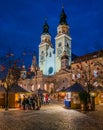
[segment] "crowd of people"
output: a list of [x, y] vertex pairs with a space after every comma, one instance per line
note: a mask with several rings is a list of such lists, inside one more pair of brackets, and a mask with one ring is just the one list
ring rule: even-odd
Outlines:
[[51, 103], [50, 102], [50, 98], [48, 94], [44, 95], [34, 94], [36, 95], [32, 95], [26, 96], [28, 95], [23, 95], [22, 99], [20, 96], [19, 98], [17, 102], [18, 102], [19, 106], [20, 109], [27, 110], [40, 110], [42, 104], [43, 105]]

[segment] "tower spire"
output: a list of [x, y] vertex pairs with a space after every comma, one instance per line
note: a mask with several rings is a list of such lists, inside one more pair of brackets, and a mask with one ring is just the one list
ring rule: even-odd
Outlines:
[[45, 18], [45, 22], [43, 26], [43, 34], [49, 34], [49, 26], [47, 22], [47, 18]]
[[67, 17], [64, 10], [64, 6], [62, 4], [62, 11], [60, 16], [60, 20], [59, 24], [63, 25], [63, 24], [67, 25], [66, 17], [67, 19]]

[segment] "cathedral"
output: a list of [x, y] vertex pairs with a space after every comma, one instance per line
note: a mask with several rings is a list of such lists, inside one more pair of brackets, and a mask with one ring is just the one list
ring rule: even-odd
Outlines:
[[69, 66], [71, 63], [71, 41], [69, 26], [67, 23], [66, 18], [67, 17], [65, 13], [63, 8], [62, 7], [62, 12], [61, 12], [59, 24], [57, 28], [57, 34], [55, 38], [55, 51], [51, 42], [51, 35], [49, 33], [49, 27], [47, 23], [47, 21], [45, 21], [45, 23], [43, 27], [43, 32], [41, 36], [41, 43], [39, 45], [39, 64], [40, 70], [42, 70], [44, 75], [49, 75], [47, 76], [53, 75], [61, 69], [61, 57], [63, 54], [65, 52], [68, 58], [67, 63], [66, 61], [66, 66]]
[[57, 33], [55, 37], [55, 49], [51, 41], [51, 36], [49, 32], [49, 26], [46, 19], [43, 27], [43, 31], [41, 35], [41, 41], [39, 45], [39, 65], [37, 65], [36, 56], [36, 54], [34, 54], [32, 61], [30, 72], [26, 72], [25, 66], [22, 67], [21, 73], [21, 77], [18, 83], [18, 84], [31, 92], [35, 92], [36, 90], [40, 88], [47, 91], [51, 94], [63, 88], [66, 88], [77, 82], [81, 84], [85, 87], [89, 85], [91, 85], [95, 87], [96, 88], [99, 86], [103, 87], [103, 50], [102, 50], [82, 56], [76, 57], [73, 60], [71, 48], [72, 44], [71, 41], [72, 39], [70, 35], [70, 28], [67, 22], [67, 16], [64, 10], [64, 8], [63, 7], [60, 16], [59, 23], [57, 27]]
[[[55, 37], [55, 49], [51, 41], [51, 36], [49, 32], [49, 26], [47, 22], [47, 20], [45, 20], [45, 22], [43, 26], [43, 31], [41, 35], [41, 41], [39, 45], [39, 65], [37, 65], [36, 57], [35, 53], [32, 60], [31, 71], [35, 73], [34, 79], [38, 80], [39, 82], [36, 81], [37, 83], [38, 84], [36, 89], [39, 88], [39, 87], [44, 89], [44, 88], [48, 90], [47, 88], [53, 88], [48, 91], [54, 91], [54, 82], [56, 82], [56, 78], [54, 78], [57, 73], [59, 73], [61, 69], [65, 69], [64, 70], [66, 73], [70, 71], [71, 59], [71, 40], [69, 26], [67, 22], [67, 18], [66, 14], [64, 10], [64, 8], [63, 7], [60, 16], [59, 24], [57, 28], [57, 35]], [[23, 65], [21, 73], [21, 79], [26, 79], [26, 73], [27, 73]], [[40, 79], [39, 80], [39, 75], [40, 73], [43, 77]], [[67, 83], [67, 80], [66, 81]]]

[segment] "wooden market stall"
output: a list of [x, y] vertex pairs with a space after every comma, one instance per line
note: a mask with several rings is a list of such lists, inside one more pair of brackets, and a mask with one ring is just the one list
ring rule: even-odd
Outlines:
[[[12, 86], [8, 92], [8, 104], [9, 108], [14, 108], [19, 107], [18, 101], [20, 97], [23, 98], [23, 95], [27, 95], [31, 93], [29, 92], [23, 88], [17, 85], [14, 86]], [[6, 93], [6, 89], [2, 86], [0, 86], [0, 108], [5, 108]]]
[[81, 108], [81, 104], [80, 100], [79, 95], [80, 92], [84, 92], [85, 91], [83, 86], [80, 84], [76, 83], [71, 86], [65, 89], [66, 93], [65, 101], [68, 101], [66, 103], [68, 104], [70, 108]]

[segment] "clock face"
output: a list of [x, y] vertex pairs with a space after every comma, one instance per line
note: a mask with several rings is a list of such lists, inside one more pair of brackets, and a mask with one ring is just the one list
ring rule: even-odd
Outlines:
[[58, 52], [58, 54], [61, 54], [62, 52], [63, 51], [59, 49]]

